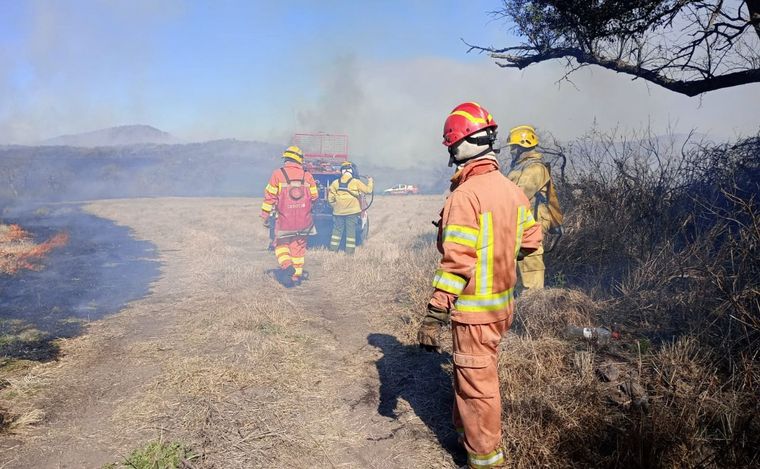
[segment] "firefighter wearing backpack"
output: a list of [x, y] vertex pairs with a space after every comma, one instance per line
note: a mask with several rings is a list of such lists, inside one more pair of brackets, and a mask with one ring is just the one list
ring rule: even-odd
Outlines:
[[[562, 217], [549, 168], [543, 159], [543, 155], [535, 150], [539, 142], [534, 127], [523, 125], [511, 129], [508, 142], [513, 159], [507, 177], [523, 190], [529, 201], [537, 222], [540, 223], [544, 234], [561, 225]], [[544, 250], [542, 245], [540, 248], [517, 262], [523, 289], [542, 289], [544, 285], [545, 267], [543, 259]]]
[[354, 177], [354, 165], [347, 161], [341, 164], [341, 176], [330, 184], [328, 195], [328, 201], [333, 210], [333, 229], [329, 249], [333, 251], [337, 251], [345, 233], [345, 250], [347, 254], [353, 254], [356, 246], [356, 235], [359, 224], [359, 217], [361, 210], [361, 205], [359, 199], [360, 195], [372, 193], [374, 184], [372, 178], [368, 178], [368, 185]]
[[300, 284], [302, 280], [308, 235], [315, 233], [311, 210], [312, 202], [318, 198], [318, 188], [313, 176], [303, 168], [303, 152], [298, 146], [290, 146], [282, 154], [284, 165], [273, 172], [264, 191], [264, 201], [261, 208], [261, 215], [265, 227], [269, 228], [273, 218], [275, 225], [275, 254], [280, 268], [276, 278], [285, 286], [290, 287]]

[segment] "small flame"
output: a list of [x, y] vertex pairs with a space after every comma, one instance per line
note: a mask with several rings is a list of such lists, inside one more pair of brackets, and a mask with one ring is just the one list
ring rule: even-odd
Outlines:
[[43, 266], [35, 262], [42, 259], [52, 250], [66, 245], [70, 239], [67, 232], [59, 232], [43, 243], [37, 244], [31, 240], [31, 235], [18, 225], [0, 225], [0, 273], [14, 274], [22, 270], [41, 270]]

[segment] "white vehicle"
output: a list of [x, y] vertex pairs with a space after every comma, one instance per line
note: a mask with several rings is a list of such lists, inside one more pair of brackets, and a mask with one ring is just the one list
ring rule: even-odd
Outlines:
[[404, 184], [398, 184], [394, 186], [383, 191], [383, 195], [410, 195], [419, 193], [419, 189], [416, 185]]

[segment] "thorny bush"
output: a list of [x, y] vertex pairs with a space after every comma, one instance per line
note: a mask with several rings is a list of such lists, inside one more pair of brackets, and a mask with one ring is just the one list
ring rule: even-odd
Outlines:
[[[506, 342], [500, 370], [504, 409], [504, 439], [513, 467], [756, 467], [760, 462], [760, 406], [757, 399], [760, 380], [760, 294], [760, 137], [746, 138], [734, 144], [716, 145], [687, 136], [654, 136], [646, 133], [626, 138], [592, 132], [576, 141], [545, 152], [567, 156], [566, 172], [553, 171], [565, 214], [565, 233], [557, 248], [546, 256], [548, 283], [560, 287], [523, 295], [516, 303], [515, 333]], [[565, 325], [608, 325], [619, 324], [622, 336], [608, 347], [598, 348], [567, 340], [562, 332]]]
[[614, 310], [631, 326], [656, 324], [658, 329], [654, 339], [668, 340], [679, 334], [698, 332], [703, 339], [720, 348], [728, 369], [735, 365], [735, 360], [757, 349], [760, 344], [760, 161], [760, 137], [746, 138], [737, 143], [718, 145], [695, 142], [693, 136], [658, 137], [647, 135], [621, 140], [617, 135], [602, 135], [592, 132], [566, 149], [569, 162], [567, 174], [558, 184], [563, 205], [567, 213], [566, 233], [558, 249], [546, 256], [552, 271], [561, 273], [570, 286], [582, 287], [601, 297], [612, 297], [618, 301]]

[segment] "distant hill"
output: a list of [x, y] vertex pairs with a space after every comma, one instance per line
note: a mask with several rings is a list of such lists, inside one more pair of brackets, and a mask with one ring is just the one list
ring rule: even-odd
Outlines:
[[272, 170], [279, 165], [283, 145], [251, 141], [219, 140], [199, 143], [177, 144], [146, 144], [88, 147], [60, 146], [6, 146], [0, 145], [0, 206], [11, 201], [32, 201], [43, 202], [134, 197], [179, 196], [260, 196]]
[[[271, 172], [280, 165], [284, 145], [232, 139], [180, 144], [142, 142], [135, 144], [115, 144], [124, 137], [104, 139], [103, 134], [90, 139], [95, 133], [78, 135], [87, 139], [60, 137], [38, 146], [0, 145], [0, 208], [11, 203], [68, 201], [113, 198], [174, 196], [261, 196]], [[446, 188], [451, 171], [445, 171], [446, 167], [432, 169], [427, 167], [404, 169], [362, 163], [360, 158], [360, 171], [375, 178], [378, 193], [394, 184], [403, 183], [418, 184], [424, 192], [441, 192]], [[165, 133], [147, 126], [130, 126], [152, 129], [142, 135]], [[110, 145], [96, 144], [109, 140]]]
[[179, 139], [176, 138], [170, 134], [148, 125], [126, 125], [122, 126], [114, 127], [83, 133], [58, 136], [41, 142], [41, 145], [52, 146], [97, 147], [110, 146], [118, 146], [142, 144], [169, 144], [180, 143]]

